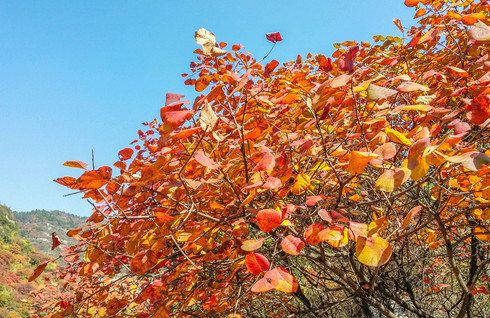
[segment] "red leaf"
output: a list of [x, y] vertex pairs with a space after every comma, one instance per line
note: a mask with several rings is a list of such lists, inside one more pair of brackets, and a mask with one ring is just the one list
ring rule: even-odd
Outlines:
[[311, 245], [315, 245], [319, 244], [322, 240], [319, 235], [319, 234], [323, 229], [322, 225], [318, 223], [313, 223], [315, 224], [312, 224], [306, 229], [304, 233], [305, 242]]
[[30, 282], [36, 279], [44, 270], [49, 262], [50, 261], [45, 261], [39, 265], [34, 271], [32, 275], [29, 277], [28, 282]]
[[264, 232], [269, 232], [277, 227], [281, 224], [282, 220], [282, 212], [272, 209], [263, 209], [258, 212], [256, 217], [257, 223], [260, 229]]
[[320, 209], [318, 212], [318, 213], [321, 218], [329, 223], [333, 223], [333, 220], [329, 213], [324, 209]]
[[129, 148], [125, 148], [118, 153], [120, 160], [127, 160], [131, 158], [134, 152], [133, 149]]
[[53, 250], [58, 246], [61, 244], [61, 243], [56, 233], [54, 232], [53, 231], [51, 235], [52, 237], [52, 250]]
[[331, 213], [333, 219], [337, 221], [344, 222], [349, 222], [351, 221], [340, 213], [333, 210], [329, 212]]
[[474, 124], [481, 124], [485, 122], [490, 116], [490, 106], [489, 108], [490, 100], [490, 95], [480, 95], [472, 100], [470, 104], [466, 106], [467, 118]]
[[272, 41], [270, 42], [275, 43], [283, 40], [281, 34], [278, 32], [275, 32], [271, 33], [267, 33], [266, 36], [267, 40]]
[[173, 93], [166, 93], [166, 97], [165, 106], [167, 106], [176, 102], [179, 102], [182, 97], [183, 99], [184, 95]]
[[352, 72], [354, 68], [354, 63], [359, 53], [359, 45], [355, 45], [350, 47], [346, 49], [346, 51], [342, 53], [338, 59], [338, 65], [340, 69], [341, 70], [347, 72]]
[[282, 184], [280, 179], [273, 177], [268, 177], [265, 184], [263, 186], [264, 189], [267, 189], [272, 190], [280, 187]]
[[306, 198], [306, 205], [308, 206], [312, 206], [321, 201], [324, 199], [324, 196], [310, 196]]
[[333, 67], [331, 58], [326, 58], [324, 55], [320, 54], [319, 54], [315, 56], [315, 57], [319, 65], [319, 69], [325, 72], [329, 72], [332, 71]]
[[291, 255], [299, 255], [302, 249], [305, 245], [305, 244], [301, 239], [291, 235], [289, 235], [283, 239], [281, 243], [281, 246], [284, 252]]
[[245, 264], [248, 270], [251, 274], [257, 275], [264, 271], [266, 271], [270, 266], [269, 260], [263, 255], [261, 254], [251, 252], [246, 256], [245, 260]]
[[274, 156], [269, 152], [267, 152], [258, 163], [253, 170], [254, 171], [265, 171], [270, 170], [274, 168], [276, 163], [275, 160]]

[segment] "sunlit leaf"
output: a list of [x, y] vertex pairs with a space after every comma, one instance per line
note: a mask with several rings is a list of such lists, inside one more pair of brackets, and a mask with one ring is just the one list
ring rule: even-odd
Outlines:
[[300, 194], [310, 187], [311, 181], [309, 175], [305, 174], [298, 174], [295, 179], [295, 182], [290, 191], [296, 194]]
[[260, 248], [261, 247], [262, 247], [264, 239], [263, 237], [258, 238], [260, 239], [255, 239], [247, 240], [242, 242], [241, 249], [245, 250], [250, 252]]
[[354, 175], [359, 174], [363, 172], [365, 168], [371, 160], [372, 159], [379, 157], [379, 155], [373, 153], [367, 152], [352, 151], [350, 154], [349, 159], [348, 171], [352, 174]]
[[268, 270], [270, 266], [270, 262], [269, 261], [264, 255], [256, 253], [251, 252], [246, 256], [245, 260], [245, 264], [248, 270], [251, 274], [257, 275], [264, 271]]
[[85, 163], [80, 161], [66, 161], [66, 162], [62, 164], [65, 166], [79, 168], [84, 169], [88, 168], [88, 164]]
[[34, 270], [33, 274], [29, 277], [28, 282], [31, 282], [37, 278], [44, 270], [50, 261], [48, 260], [42, 263]]
[[269, 280], [272, 286], [276, 289], [280, 291], [289, 293], [294, 292], [298, 289], [298, 284], [296, 280], [285, 268], [281, 267], [277, 267], [267, 272], [264, 277]]
[[299, 255], [305, 244], [301, 239], [291, 235], [288, 235], [282, 240], [281, 245], [283, 251], [288, 254], [293, 255]]
[[373, 236], [366, 238], [362, 236], [358, 236], [356, 244], [356, 255], [359, 261], [360, 262], [365, 265], [374, 267], [386, 264], [391, 257], [392, 253], [392, 248], [388, 241], [378, 236]]
[[373, 100], [375, 100], [383, 98], [387, 98], [397, 93], [397, 91], [395, 90], [384, 87], [373, 85], [375, 84], [370, 84], [367, 89], [367, 93], [369, 98]]

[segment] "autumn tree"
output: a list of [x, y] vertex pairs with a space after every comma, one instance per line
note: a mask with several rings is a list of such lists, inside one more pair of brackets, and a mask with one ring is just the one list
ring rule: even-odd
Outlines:
[[[405, 5], [416, 8], [417, 27], [406, 28], [395, 18], [400, 36], [374, 36], [374, 43], [348, 41], [337, 45], [332, 57], [311, 54], [283, 64], [274, 59], [263, 65], [238, 45], [229, 47], [204, 28], [196, 32], [197, 58], [185, 83], [201, 94], [191, 103], [178, 94], [168, 94], [159, 118], [147, 123], [133, 147], [121, 150], [115, 165], [90, 169], [83, 162], [68, 162], [64, 165], [87, 169], [79, 178], [66, 177], [55, 180], [94, 201], [93, 213], [86, 226], [67, 233], [80, 243], [64, 252], [65, 269], [59, 273], [65, 282], [62, 297], [45, 306], [44, 317], [108, 317], [399, 317], [482, 317], [490, 311], [488, 303], [490, 219], [489, 134], [490, 113], [489, 4], [485, 1], [406, 0]], [[266, 36], [273, 43], [283, 40], [278, 32]], [[44, 262], [31, 279], [41, 274]]]

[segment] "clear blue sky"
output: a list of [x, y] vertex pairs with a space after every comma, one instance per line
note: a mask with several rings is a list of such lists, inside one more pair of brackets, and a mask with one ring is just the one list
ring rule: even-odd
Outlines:
[[354, 0], [344, 1], [322, 0], [294, 1], [283, 0], [239, 1], [176, 1], [51, 1], [3, 0], [0, 4], [0, 202], [17, 211], [26, 211], [34, 209], [61, 210], [87, 217], [92, 207], [78, 195], [62, 197], [72, 191], [53, 182], [53, 179], [67, 175], [78, 177], [82, 170], [61, 166], [65, 160], [79, 160], [90, 163], [93, 148], [97, 166], [113, 164], [117, 159], [117, 153], [135, 139], [142, 123], [157, 118], [167, 92], [184, 93], [187, 99], [193, 100], [197, 93], [183, 84], [180, 74], [188, 72], [189, 64], [195, 57], [192, 52], [198, 47], [194, 40], [194, 32], [203, 27], [213, 32], [218, 40], [232, 44], [241, 43], [250, 52], [260, 59], [272, 46], [265, 38], [265, 33], [280, 31], [285, 41], [278, 43], [269, 58], [284, 62], [295, 59], [297, 54], [318, 53], [329, 55], [333, 52], [332, 43], [348, 40], [371, 41], [374, 34], [401, 36], [391, 19], [398, 18], [407, 26], [413, 24], [412, 19], [415, 10], [405, 7], [402, 0]]

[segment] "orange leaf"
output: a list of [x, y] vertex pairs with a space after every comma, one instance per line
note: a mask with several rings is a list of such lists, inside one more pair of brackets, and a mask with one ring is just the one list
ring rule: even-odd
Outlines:
[[165, 212], [160, 211], [156, 211], [154, 212], [156, 219], [157, 219], [159, 223], [163, 224], [172, 220], [173, 220], [173, 217], [169, 215]]
[[53, 180], [53, 181], [69, 188], [72, 189], [78, 190], [79, 189], [77, 181], [77, 179], [72, 177], [63, 177]]
[[66, 161], [66, 162], [62, 164], [65, 166], [78, 168], [85, 169], [88, 167], [88, 164], [85, 163], [81, 161]]
[[464, 70], [457, 67], [451, 66], [447, 66], [448, 70], [449, 68], [449, 73], [452, 77], [457, 78], [465, 78], [469, 76], [469, 74]]
[[261, 254], [251, 252], [246, 256], [245, 260], [245, 264], [248, 270], [251, 274], [257, 275], [264, 271], [266, 271], [270, 266], [269, 260], [263, 255]]
[[45, 261], [39, 265], [34, 271], [32, 275], [29, 277], [28, 282], [31, 282], [37, 278], [44, 270], [49, 262], [50, 261]]
[[261, 237], [258, 239], [254, 239], [243, 241], [241, 247], [242, 250], [248, 251], [250, 252], [260, 248], [261, 247], [262, 247], [264, 239], [265, 238]]
[[277, 267], [267, 272], [264, 276], [264, 278], [269, 279], [272, 286], [276, 289], [283, 292], [295, 292], [298, 288], [298, 284], [294, 277], [283, 267]]
[[417, 5], [417, 4], [421, 2], [421, 0], [405, 0], [405, 2], [404, 2], [407, 7], [413, 7]]
[[403, 33], [404, 31], [403, 32], [403, 27], [401, 21], [398, 19], [393, 19], [394, 24], [396, 25], [399, 30]]
[[322, 241], [327, 241], [327, 243], [333, 247], [337, 248], [346, 246], [348, 243], [348, 230], [345, 226], [337, 225], [333, 225], [322, 230], [319, 234], [320, 238], [321, 236]]
[[143, 251], [139, 253], [129, 262], [129, 266], [131, 270], [132, 271], [137, 274], [140, 275], [145, 273], [150, 269], [156, 265], [158, 260], [156, 254], [151, 250], [147, 250], [149, 251]]
[[305, 244], [301, 239], [291, 235], [288, 235], [282, 240], [281, 245], [282, 248], [285, 253], [292, 255], [299, 255], [302, 249], [305, 245]]
[[98, 189], [109, 182], [113, 170], [109, 167], [105, 166], [95, 170], [87, 171], [78, 178], [77, 184], [80, 189]]
[[197, 92], [201, 92], [206, 89], [209, 85], [212, 79], [212, 76], [208, 75], [206, 75], [199, 77], [196, 81], [195, 85], [195, 89]]
[[258, 212], [256, 217], [257, 223], [257, 224], [262, 231], [267, 233], [274, 229], [280, 225], [282, 221], [282, 212], [272, 209], [263, 209]]
[[486, 15], [482, 13], [474, 13], [472, 14], [471, 14], [463, 16], [461, 20], [464, 24], [469, 25], [473, 25], [477, 22], [486, 18]]
[[304, 235], [305, 240], [307, 244], [314, 245], [318, 245], [322, 240], [319, 234], [323, 229], [322, 225], [318, 223], [313, 223], [315, 224], [312, 224], [305, 230]]
[[365, 168], [371, 160], [372, 159], [379, 157], [379, 155], [373, 153], [367, 152], [352, 151], [350, 154], [349, 158], [348, 171], [352, 174], [354, 175], [359, 174], [363, 172]]
[[265, 77], [269, 77], [271, 72], [279, 65], [279, 62], [275, 60], [270, 61], [265, 67], [264, 74]]
[[477, 238], [482, 241], [490, 241], [490, 230], [488, 230], [484, 228], [480, 227], [476, 227], [474, 230], [474, 233]]
[[392, 248], [388, 241], [376, 235], [367, 238], [359, 236], [356, 243], [356, 255], [359, 261], [360, 262], [365, 265], [374, 267], [386, 264], [391, 257], [392, 252]]
[[374, 154], [376, 154], [380, 156], [371, 160], [370, 163], [375, 165], [382, 164], [382, 160], [388, 160], [392, 158], [396, 155], [396, 150], [395, 146], [391, 143], [387, 142], [375, 149]]
[[417, 206], [413, 208], [412, 208], [404, 219], [402, 225], [399, 229], [398, 231], [403, 231], [409, 224], [412, 219], [421, 211], [422, 207], [421, 206]]

